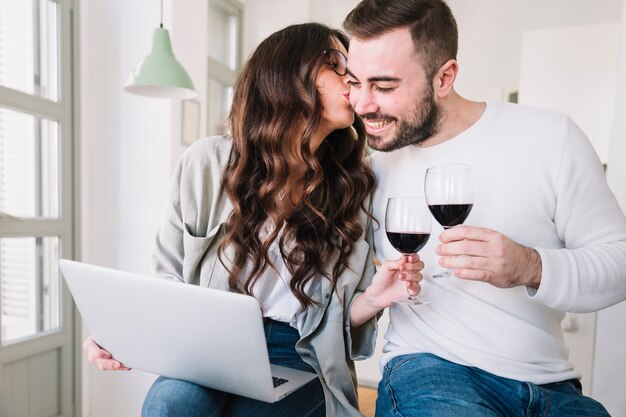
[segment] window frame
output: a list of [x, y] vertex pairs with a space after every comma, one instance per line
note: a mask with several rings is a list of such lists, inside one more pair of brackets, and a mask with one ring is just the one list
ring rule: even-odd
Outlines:
[[[78, 19], [77, 0], [48, 0], [57, 5], [57, 26], [58, 46], [56, 63], [58, 84], [56, 102], [39, 96], [37, 89], [31, 94], [0, 85], [0, 106], [36, 117], [54, 120], [58, 123], [58, 188], [58, 218], [17, 217], [7, 213], [0, 215], [0, 238], [57, 236], [59, 242], [58, 250], [61, 257], [74, 259], [78, 257], [79, 219], [78, 215], [79, 201], [78, 195], [79, 181], [77, 174], [79, 149], [76, 136], [79, 127], [76, 103], [79, 97], [77, 77], [79, 64], [76, 48], [78, 44]], [[59, 328], [46, 332], [40, 332], [28, 337], [0, 344], [0, 393], [9, 391], [2, 389], [4, 367], [36, 357], [44, 352], [55, 352], [60, 372], [57, 386], [49, 388], [57, 390], [59, 411], [62, 416], [78, 415], [81, 402], [80, 355], [74, 355], [80, 345], [80, 319], [69, 292], [59, 273]], [[21, 401], [28, 397], [21, 393]]]
[[235, 46], [235, 68], [231, 69], [228, 64], [223, 63], [207, 54], [207, 88], [206, 97], [207, 109], [206, 130], [209, 135], [221, 134], [225, 133], [223, 124], [224, 120], [220, 120], [220, 116], [215, 111], [215, 109], [222, 110], [223, 103], [213, 99], [218, 93], [211, 86], [211, 80], [215, 81], [226, 87], [233, 87], [236, 76], [241, 66], [241, 54], [243, 42], [243, 5], [239, 2], [235, 0], [209, 0], [209, 12], [210, 14], [212, 7], [235, 17], [237, 21], [236, 39]]

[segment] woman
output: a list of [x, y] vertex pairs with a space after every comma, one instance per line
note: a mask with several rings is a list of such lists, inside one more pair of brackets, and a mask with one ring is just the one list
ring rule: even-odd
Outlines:
[[[375, 181], [364, 160], [364, 127], [354, 115], [345, 81], [347, 40], [344, 34], [317, 23], [289, 26], [261, 42], [236, 81], [229, 120], [233, 137], [218, 136], [197, 141], [183, 154], [175, 173], [165, 221], [158, 234], [154, 259], [157, 274], [188, 283], [256, 296], [263, 309], [270, 362], [316, 373], [319, 377], [277, 403], [269, 404], [160, 376], [147, 394], [142, 413], [144, 417], [177, 415], [196, 416], [359, 416], [353, 360], [371, 356], [375, 340], [376, 313], [410, 291], [418, 292], [423, 264], [416, 259], [385, 263], [376, 275], [365, 234], [371, 217], [366, 209]], [[103, 369], [127, 369], [89, 339], [84, 343], [91, 360]]]

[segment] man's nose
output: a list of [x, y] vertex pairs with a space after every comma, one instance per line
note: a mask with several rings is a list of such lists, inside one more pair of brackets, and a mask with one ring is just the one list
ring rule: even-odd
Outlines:
[[371, 92], [366, 89], [362, 88], [357, 89], [353, 88], [350, 93], [350, 100], [353, 107], [356, 113], [360, 115], [368, 113], [374, 113], [378, 111], [378, 107]]

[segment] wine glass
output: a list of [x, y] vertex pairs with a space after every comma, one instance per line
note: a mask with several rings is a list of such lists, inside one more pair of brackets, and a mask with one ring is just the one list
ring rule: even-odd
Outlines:
[[[472, 209], [474, 202], [474, 191], [471, 172], [471, 166], [466, 164], [450, 164], [428, 168], [425, 177], [425, 191], [427, 204], [433, 216], [444, 229], [448, 229], [463, 224]], [[446, 269], [440, 273], [434, 274], [432, 278], [445, 278], [454, 277], [453, 271]]]
[[[387, 202], [385, 218], [385, 228], [386, 234], [392, 246], [404, 256], [415, 254], [424, 247], [430, 236], [432, 222], [431, 217], [427, 209], [425, 198], [423, 197], [390, 197]], [[395, 302], [402, 304], [424, 304], [428, 301], [421, 300], [417, 296], [413, 296], [407, 291], [407, 298]]]

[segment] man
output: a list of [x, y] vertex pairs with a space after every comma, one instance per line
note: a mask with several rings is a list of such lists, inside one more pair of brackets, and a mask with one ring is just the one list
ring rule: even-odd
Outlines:
[[[343, 25], [352, 37], [347, 66], [352, 77], [350, 100], [367, 127], [370, 147], [376, 149], [371, 160], [379, 185], [374, 197], [374, 216], [383, 223], [387, 197], [422, 193], [425, 170], [431, 166], [454, 163], [472, 165], [476, 202], [465, 224], [445, 231], [436, 228], [420, 256], [426, 265], [420, 293], [431, 302], [418, 306], [396, 305], [390, 309], [390, 324], [382, 362], [383, 376], [378, 389], [377, 416], [608, 416], [601, 404], [581, 394], [580, 375], [569, 362], [560, 327], [564, 312], [591, 312], [626, 299], [626, 220], [606, 183], [602, 168], [587, 138], [568, 117], [556, 113], [506, 103], [469, 101], [453, 90], [458, 71], [456, 21], [443, 0], [364, 0], [348, 15]], [[375, 249], [380, 260], [397, 257], [381, 228], [375, 231]], [[451, 268], [457, 277], [432, 279], [442, 268]]]

